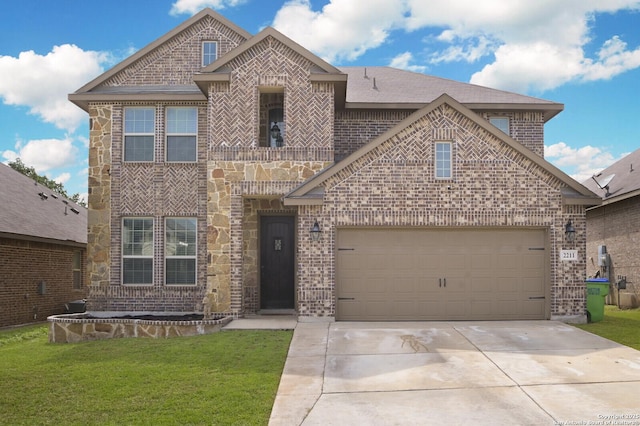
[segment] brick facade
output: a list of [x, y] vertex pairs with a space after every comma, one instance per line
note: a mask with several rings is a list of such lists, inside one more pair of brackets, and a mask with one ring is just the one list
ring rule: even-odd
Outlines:
[[[608, 278], [612, 283], [617, 282], [619, 276], [626, 276], [628, 282], [626, 291], [621, 291], [620, 303], [628, 307], [637, 306], [640, 302], [640, 257], [638, 253], [638, 241], [640, 241], [640, 232], [638, 228], [640, 221], [640, 197], [637, 196], [596, 208], [587, 211], [587, 275], [592, 278], [597, 272], [601, 272], [601, 277]], [[610, 269], [600, 267], [598, 263], [598, 249], [599, 245], [605, 245], [610, 259]], [[617, 291], [612, 298], [612, 303], [617, 303]]]
[[[66, 303], [86, 297], [86, 285], [79, 289], [73, 289], [73, 260], [74, 252], [81, 251], [82, 266], [86, 257], [85, 248], [58, 244], [4, 238], [0, 238], [0, 270], [4, 272], [0, 276], [0, 299], [3, 307], [0, 311], [0, 327], [22, 324], [45, 320], [47, 316], [64, 313]], [[39, 284], [45, 282], [44, 294], [39, 293]], [[80, 274], [85, 275], [84, 266]]]
[[[580, 317], [585, 311], [585, 209], [580, 205], [565, 204], [561, 191], [567, 183], [524, 152], [504, 142], [494, 131], [468, 118], [472, 115], [486, 121], [497, 115], [509, 117], [511, 137], [541, 158], [544, 152], [544, 113], [532, 110], [464, 112], [445, 104], [390, 136], [387, 140], [321, 184], [324, 195], [321, 205], [286, 206], [282, 197], [336, 162], [340, 161], [407, 119], [415, 110], [367, 109], [336, 109], [338, 83], [316, 77], [322, 70], [314, 60], [276, 36], [266, 35], [229, 58], [203, 89], [207, 102], [156, 100], [93, 102], [88, 105], [91, 121], [89, 176], [89, 309], [117, 311], [209, 311], [213, 313], [254, 313], [260, 307], [259, 222], [260, 215], [287, 215], [296, 216], [296, 310], [301, 317], [335, 317], [335, 240], [337, 228], [357, 226], [392, 227], [495, 227], [544, 229], [548, 240], [549, 317]], [[102, 82], [101, 86], [158, 85], [193, 85], [193, 74], [201, 72], [200, 41], [218, 39], [220, 56], [245, 42], [245, 38], [207, 16], [141, 56]], [[197, 283], [191, 286], [164, 286], [164, 219], [173, 216], [198, 218]], [[154, 219], [154, 277], [152, 286], [122, 285], [122, 217], [149, 217]], [[190, 163], [165, 163], [165, 109], [179, 104], [198, 108], [197, 161]], [[155, 160], [147, 163], [123, 161], [123, 108], [144, 105], [156, 108]], [[433, 141], [453, 141], [454, 177], [446, 181], [433, 179]], [[283, 106], [284, 143], [281, 148], [267, 147], [268, 109]], [[571, 218], [579, 238], [570, 246], [580, 252], [578, 262], [559, 262], [559, 251], [565, 247], [564, 224]], [[309, 241], [309, 230], [317, 219], [323, 228], [321, 243]]]
[[[585, 310], [584, 260], [568, 263], [558, 261], [560, 248], [577, 249], [582, 255], [585, 245], [584, 207], [578, 206], [563, 206], [559, 191], [562, 184], [556, 177], [535, 167], [527, 158], [514, 152], [495, 137], [485, 132], [471, 132], [473, 125], [466, 117], [445, 105], [396, 135], [325, 182], [324, 206], [319, 207], [299, 206], [299, 234], [307, 233], [316, 217], [323, 226], [323, 245], [300, 243], [298, 282], [304, 284], [298, 291], [299, 314], [311, 316], [335, 316], [335, 265], [335, 232], [342, 227], [509, 227], [526, 227], [546, 229], [549, 241], [549, 265], [551, 296], [550, 313], [552, 317], [581, 316]], [[455, 144], [454, 179], [437, 181], [434, 177], [434, 156], [432, 150], [434, 140], [452, 140]], [[563, 233], [564, 225], [569, 218], [579, 231], [576, 241], [567, 247]]]

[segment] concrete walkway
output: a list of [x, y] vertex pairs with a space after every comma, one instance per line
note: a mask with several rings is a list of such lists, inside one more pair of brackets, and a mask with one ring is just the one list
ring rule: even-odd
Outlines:
[[550, 321], [518, 321], [510, 322], [297, 323], [270, 420], [270, 425], [441, 425], [445, 424], [510, 425], [607, 424], [640, 424], [640, 352], [561, 323]]

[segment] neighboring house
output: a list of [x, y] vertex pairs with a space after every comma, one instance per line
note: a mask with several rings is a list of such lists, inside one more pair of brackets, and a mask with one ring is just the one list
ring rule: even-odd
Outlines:
[[[583, 184], [594, 192], [602, 197], [602, 204], [587, 210], [587, 273], [591, 277], [599, 273], [600, 277], [607, 278], [612, 283], [610, 302], [625, 307], [639, 307], [640, 301], [640, 148], [602, 171], [591, 179], [586, 180]], [[627, 288], [620, 291], [619, 301], [617, 284], [622, 278], [626, 278]]]
[[[600, 198], [543, 159], [543, 125], [563, 109], [563, 104], [385, 67], [334, 67], [270, 27], [253, 36], [207, 8], [69, 96], [70, 100], [88, 112], [91, 121], [89, 171], [89, 310], [115, 311], [202, 312], [245, 314], [266, 311], [296, 311], [300, 320], [543, 319], [585, 320], [585, 208], [600, 203]], [[568, 222], [576, 229], [574, 241], [564, 240]], [[566, 261], [560, 261], [561, 249], [571, 250]]]
[[64, 313], [66, 303], [86, 297], [85, 272], [87, 237], [87, 209], [72, 202], [6, 165], [0, 164], [0, 327], [43, 321], [50, 315]]

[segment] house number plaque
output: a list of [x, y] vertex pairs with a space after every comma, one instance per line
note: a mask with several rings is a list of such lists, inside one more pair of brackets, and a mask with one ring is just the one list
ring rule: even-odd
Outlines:
[[560, 253], [560, 260], [562, 261], [566, 261], [573, 262], [578, 261], [578, 254], [577, 250], [561, 250]]

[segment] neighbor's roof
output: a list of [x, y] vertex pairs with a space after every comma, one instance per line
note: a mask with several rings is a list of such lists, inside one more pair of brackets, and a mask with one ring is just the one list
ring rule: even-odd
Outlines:
[[0, 236], [7, 238], [25, 239], [73, 245], [87, 244], [87, 209], [61, 196], [8, 166], [0, 162], [0, 229]]
[[[588, 179], [583, 182], [583, 185], [602, 197], [604, 205], [623, 200], [640, 194], [640, 149], [637, 149], [602, 171], [593, 178]], [[606, 183], [605, 179], [613, 176], [608, 183], [608, 196], [606, 189], [601, 189], [598, 184], [604, 187]]]
[[500, 109], [519, 110], [540, 110], [544, 112], [544, 120], [548, 120], [563, 110], [563, 104], [528, 96], [457, 81], [389, 67], [339, 67], [340, 71], [348, 75], [346, 101], [349, 108], [364, 108], [379, 107], [401, 109], [418, 109], [436, 99], [445, 93], [472, 110], [496, 110]]

